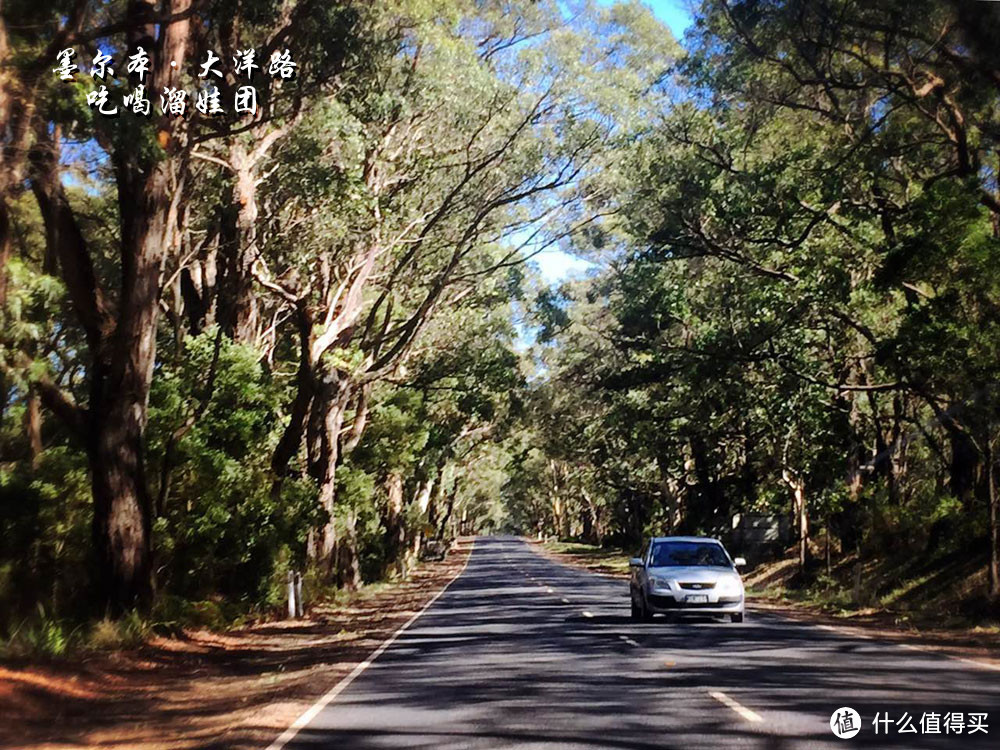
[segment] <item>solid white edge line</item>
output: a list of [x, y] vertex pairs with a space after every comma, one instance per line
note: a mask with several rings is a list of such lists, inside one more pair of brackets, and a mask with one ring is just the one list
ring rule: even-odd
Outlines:
[[465, 571], [474, 551], [475, 539], [474, 539], [465, 562], [457, 574], [450, 580], [417, 612], [380, 645], [364, 660], [356, 665], [353, 670], [303, 713], [275, 740], [265, 750], [281, 750], [306, 726], [362, 673], [410, 627], [426, 610], [430, 608]]
[[709, 695], [713, 698], [731, 709], [743, 718], [751, 722], [758, 723], [763, 721], [763, 718], [755, 712], [745, 707], [724, 693], [717, 691], [709, 691]]
[[968, 664], [985, 670], [1000, 671], [1000, 665], [981, 661], [944, 652], [935, 647], [912, 644], [896, 640], [890, 637], [882, 638], [858, 632], [848, 628], [843, 628], [822, 623], [812, 623], [794, 618], [783, 617], [775, 613], [769, 613], [783, 620], [809, 625], [827, 631], [850, 637], [868, 640], [877, 640], [898, 647]]

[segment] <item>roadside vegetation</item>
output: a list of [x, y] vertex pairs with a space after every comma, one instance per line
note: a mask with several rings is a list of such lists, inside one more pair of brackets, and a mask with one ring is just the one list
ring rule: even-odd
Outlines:
[[[0, 651], [9, 656], [122, 645], [192, 626], [219, 628], [283, 616], [300, 576], [306, 604], [406, 575], [461, 534], [499, 530], [630, 550], [648, 533], [729, 534], [735, 515], [790, 518], [796, 560], [785, 587], [837, 600], [940, 611], [939, 582], [970, 617], [995, 618], [1000, 597], [1000, 104], [997, 4], [920, 0], [705, 0], [681, 46], [640, 2], [422, 0], [311, 2], [20, 1], [3, 5], [0, 33], [0, 519]], [[229, 98], [243, 81], [224, 66], [242, 49], [290, 55], [296, 76], [254, 74], [260, 102], [255, 114], [161, 114], [100, 117], [86, 100], [95, 87], [89, 64], [98, 46], [117, 62], [114, 98], [137, 85], [124, 63], [137, 46], [155, 50], [147, 90], [204, 86], [196, 73], [211, 49], [225, 61], [218, 85]], [[592, 261], [591, 273], [548, 286], [530, 263], [544, 249]], [[71, 82], [54, 75], [55, 53], [69, 46], [84, 70]]]
[[541, 543], [542, 548], [560, 558], [582, 566], [594, 571], [608, 575], [627, 576], [629, 571], [628, 561], [630, 557], [625, 551], [615, 547], [599, 546], [582, 542], [570, 542], [549, 540]]
[[701, 533], [731, 539], [734, 518], [751, 514], [792, 520], [786, 541], [797, 546], [788, 586], [837, 599], [856, 589], [863, 604], [912, 605], [937, 618], [955, 612], [995, 619], [1000, 595], [1000, 388], [1000, 206], [997, 183], [998, 132], [995, 39], [1000, 27], [996, 8], [941, 2], [707, 2], [702, 5], [675, 72], [683, 94], [651, 126], [613, 176], [617, 212], [577, 240], [580, 252], [604, 264], [606, 270], [542, 293], [536, 304], [537, 358], [545, 375], [533, 383], [522, 452], [506, 488], [514, 529], [636, 550], [648, 534]]
[[[641, 111], [661, 107], [654, 88], [676, 57], [677, 45], [642, 6], [554, 2], [482, 3], [466, 0], [251, 3], [58, 0], [5, 3], [0, 26], [2, 148], [0, 218], [0, 655], [65, 654], [75, 649], [122, 645], [188, 627], [219, 627], [283, 616], [300, 575], [306, 603], [408, 575], [422, 557], [439, 555], [456, 538], [500, 518], [508, 439], [522, 412], [527, 380], [514, 327], [539, 282], [526, 263], [533, 252], [558, 245], [594, 221], [609, 197], [596, 180], [637, 138]], [[102, 83], [89, 72], [97, 48], [113, 57], [110, 106], [141, 82], [125, 63], [140, 48], [156, 51], [145, 79], [153, 114], [103, 117], [86, 100]], [[247, 49], [256, 50], [258, 109], [236, 115], [231, 101], [243, 79], [228, 62]], [[206, 80], [196, 74], [211, 52], [217, 57], [224, 114], [210, 116], [193, 105]], [[169, 86], [189, 91], [186, 117], [163, 114], [157, 94]], [[69, 47], [80, 67], [73, 81], [60, 80], [56, 53]], [[269, 73], [271, 55], [288, 53], [296, 75]]]
[[408, 579], [364, 587], [312, 605], [308, 620], [260, 623], [218, 632], [204, 628], [190, 628], [182, 638], [150, 636], [141, 644], [116, 641], [72, 654], [72, 658], [40, 659], [35, 654], [8, 658], [0, 666], [0, 748], [98, 747], [125, 750], [191, 750], [204, 747], [207, 737], [231, 750], [259, 750], [267, 745], [433, 597], [465, 564], [471, 544], [463, 539], [444, 561], [425, 561]]
[[988, 585], [987, 566], [984, 556], [969, 555], [963, 551], [954, 551], [927, 559], [916, 559], [906, 553], [890, 557], [861, 559], [851, 554], [833, 564], [829, 571], [823, 570], [804, 580], [799, 574], [796, 559], [792, 557], [766, 562], [745, 576], [748, 595], [760, 602], [774, 601], [801, 605], [849, 620], [876, 617], [881, 621], [909, 629], [944, 628], [1000, 633], [1000, 626], [990, 609], [982, 606], [981, 590]]

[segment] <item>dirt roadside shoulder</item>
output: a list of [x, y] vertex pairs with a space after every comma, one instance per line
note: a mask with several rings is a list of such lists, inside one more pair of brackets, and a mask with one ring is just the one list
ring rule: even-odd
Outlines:
[[[751, 595], [748, 599], [749, 612], [768, 612], [788, 619], [821, 626], [851, 636], [896, 642], [911, 648], [939, 653], [958, 659], [971, 661], [1000, 670], [1000, 639], [994, 632], [979, 632], [973, 629], [919, 629], [896, 621], [896, 616], [888, 612], [873, 612], [844, 617], [824, 612], [818, 608], [791, 601], [772, 598], [756, 598]], [[526, 540], [540, 554], [554, 561], [625, 581], [628, 577], [609, 562], [609, 555], [577, 554], [556, 552], [533, 540]]]
[[472, 549], [472, 539], [463, 539], [443, 561], [422, 563], [407, 580], [360, 592], [344, 603], [318, 606], [309, 619], [274, 622], [222, 633], [191, 631], [180, 639], [158, 638], [133, 651], [90, 655], [73, 663], [29, 664], [0, 663], [0, 748], [24, 750], [62, 750], [100, 747], [121, 750], [201, 749], [258, 750], [270, 742], [426, 604], [461, 571]]

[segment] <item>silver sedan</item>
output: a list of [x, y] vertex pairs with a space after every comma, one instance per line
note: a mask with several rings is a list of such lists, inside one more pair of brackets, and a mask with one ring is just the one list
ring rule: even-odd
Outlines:
[[683, 612], [716, 615], [729, 615], [733, 622], [742, 622], [744, 617], [744, 587], [737, 568], [747, 564], [743, 558], [732, 559], [720, 541], [706, 537], [655, 537], [646, 542], [640, 557], [630, 559], [630, 590], [632, 619], [649, 621], [655, 613], [674, 613]]

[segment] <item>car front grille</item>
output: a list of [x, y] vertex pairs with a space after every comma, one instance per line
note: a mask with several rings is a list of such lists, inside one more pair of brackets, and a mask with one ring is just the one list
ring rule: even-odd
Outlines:
[[714, 582], [710, 583], [702, 583], [698, 582], [686, 583], [681, 582], [679, 584], [682, 589], [691, 590], [709, 590], [714, 588], [715, 584]]

